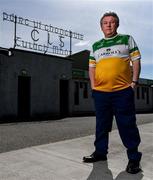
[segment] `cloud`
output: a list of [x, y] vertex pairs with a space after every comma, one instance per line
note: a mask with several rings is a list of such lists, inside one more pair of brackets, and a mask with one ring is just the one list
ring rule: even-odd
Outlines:
[[79, 41], [79, 42], [74, 44], [74, 46], [90, 46], [90, 41]]

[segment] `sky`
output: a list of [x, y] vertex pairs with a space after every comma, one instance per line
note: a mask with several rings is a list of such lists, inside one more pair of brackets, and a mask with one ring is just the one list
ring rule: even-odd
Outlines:
[[[9, 48], [14, 46], [14, 23], [7, 21], [3, 21], [3, 12], [10, 14], [14, 14], [20, 17], [56, 27], [81, 34], [83, 35], [83, 40], [76, 39], [72, 38], [72, 52], [74, 53], [85, 50], [90, 50], [92, 45], [94, 42], [103, 38], [103, 34], [100, 28], [99, 22], [102, 15], [106, 12], [112, 11], [117, 13], [120, 19], [120, 25], [118, 29], [118, 33], [124, 34], [128, 34], [132, 35], [136, 42], [138, 46], [142, 56], [141, 63], [141, 72], [140, 77], [142, 78], [153, 79], [153, 0], [0, 0], [0, 47]], [[22, 25], [17, 25], [17, 36], [21, 38], [25, 41], [31, 42], [31, 34], [32, 28], [27, 27]], [[37, 38], [39, 34], [39, 41], [37, 43], [41, 44], [46, 43], [48, 37], [46, 32], [39, 30], [39, 33], [35, 33]], [[52, 44], [59, 46], [60, 40], [58, 34], [52, 33], [50, 35], [50, 42], [54, 42]], [[69, 50], [69, 45], [70, 41], [68, 37], [65, 37], [61, 39], [64, 43], [64, 48]]]

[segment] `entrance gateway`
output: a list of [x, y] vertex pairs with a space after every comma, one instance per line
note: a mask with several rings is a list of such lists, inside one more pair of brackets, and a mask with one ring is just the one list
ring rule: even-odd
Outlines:
[[[72, 39], [77, 40], [83, 40], [83, 35], [72, 31], [56, 27], [50, 24], [42, 23], [41, 21], [33, 20], [12, 14], [3, 12], [3, 22], [13, 23], [14, 31], [12, 35], [13, 45], [10, 49], [28, 49], [35, 52], [40, 52], [43, 54], [55, 54], [63, 56], [71, 56], [72, 52]], [[17, 114], [19, 118], [27, 118], [31, 116], [33, 111], [31, 108], [33, 99], [31, 99], [31, 90], [33, 89], [32, 84], [32, 73], [27, 75], [19, 75], [17, 78], [18, 85], [17, 90]], [[59, 95], [58, 100], [59, 98], [59, 112], [61, 117], [66, 117], [69, 113], [69, 79], [58, 79], [59, 83], [58, 89]], [[28, 68], [22, 67], [26, 70]]]
[[[5, 12], [3, 12], [3, 21], [8, 21], [14, 23], [14, 48], [18, 47], [19, 48], [25, 48], [33, 51], [37, 51], [41, 52], [45, 54], [56, 54], [66, 56], [71, 56], [72, 52], [72, 39], [81, 40], [83, 40], [83, 35], [75, 32], [73, 32], [70, 30], [66, 30], [61, 28], [55, 27], [50, 24], [45, 24], [40, 21], [30, 20], [31, 19], [21, 17], [14, 14], [9, 14]], [[29, 33], [30, 40], [23, 39], [24, 36], [28, 36]], [[66, 39], [64, 38], [69, 38], [69, 43], [66, 44], [64, 40]], [[68, 49], [64, 49], [65, 47], [70, 48]], [[23, 30], [24, 34], [21, 34]], [[52, 37], [51, 34], [55, 34]]]

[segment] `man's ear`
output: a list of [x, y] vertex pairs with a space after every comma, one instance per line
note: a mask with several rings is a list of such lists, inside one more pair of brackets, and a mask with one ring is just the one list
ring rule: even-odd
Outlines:
[[103, 33], [103, 29], [101, 24], [100, 28]]

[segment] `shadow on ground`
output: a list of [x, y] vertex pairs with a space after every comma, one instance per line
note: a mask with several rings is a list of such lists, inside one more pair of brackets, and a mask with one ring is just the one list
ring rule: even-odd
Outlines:
[[143, 176], [142, 172], [141, 172], [137, 174], [131, 175], [133, 174], [129, 174], [125, 171], [120, 172], [115, 179], [113, 179], [113, 175], [111, 171], [108, 167], [108, 163], [106, 161], [104, 162], [99, 162], [93, 163], [93, 168], [88, 178], [86, 179], [89, 180], [140, 180], [144, 177]]

